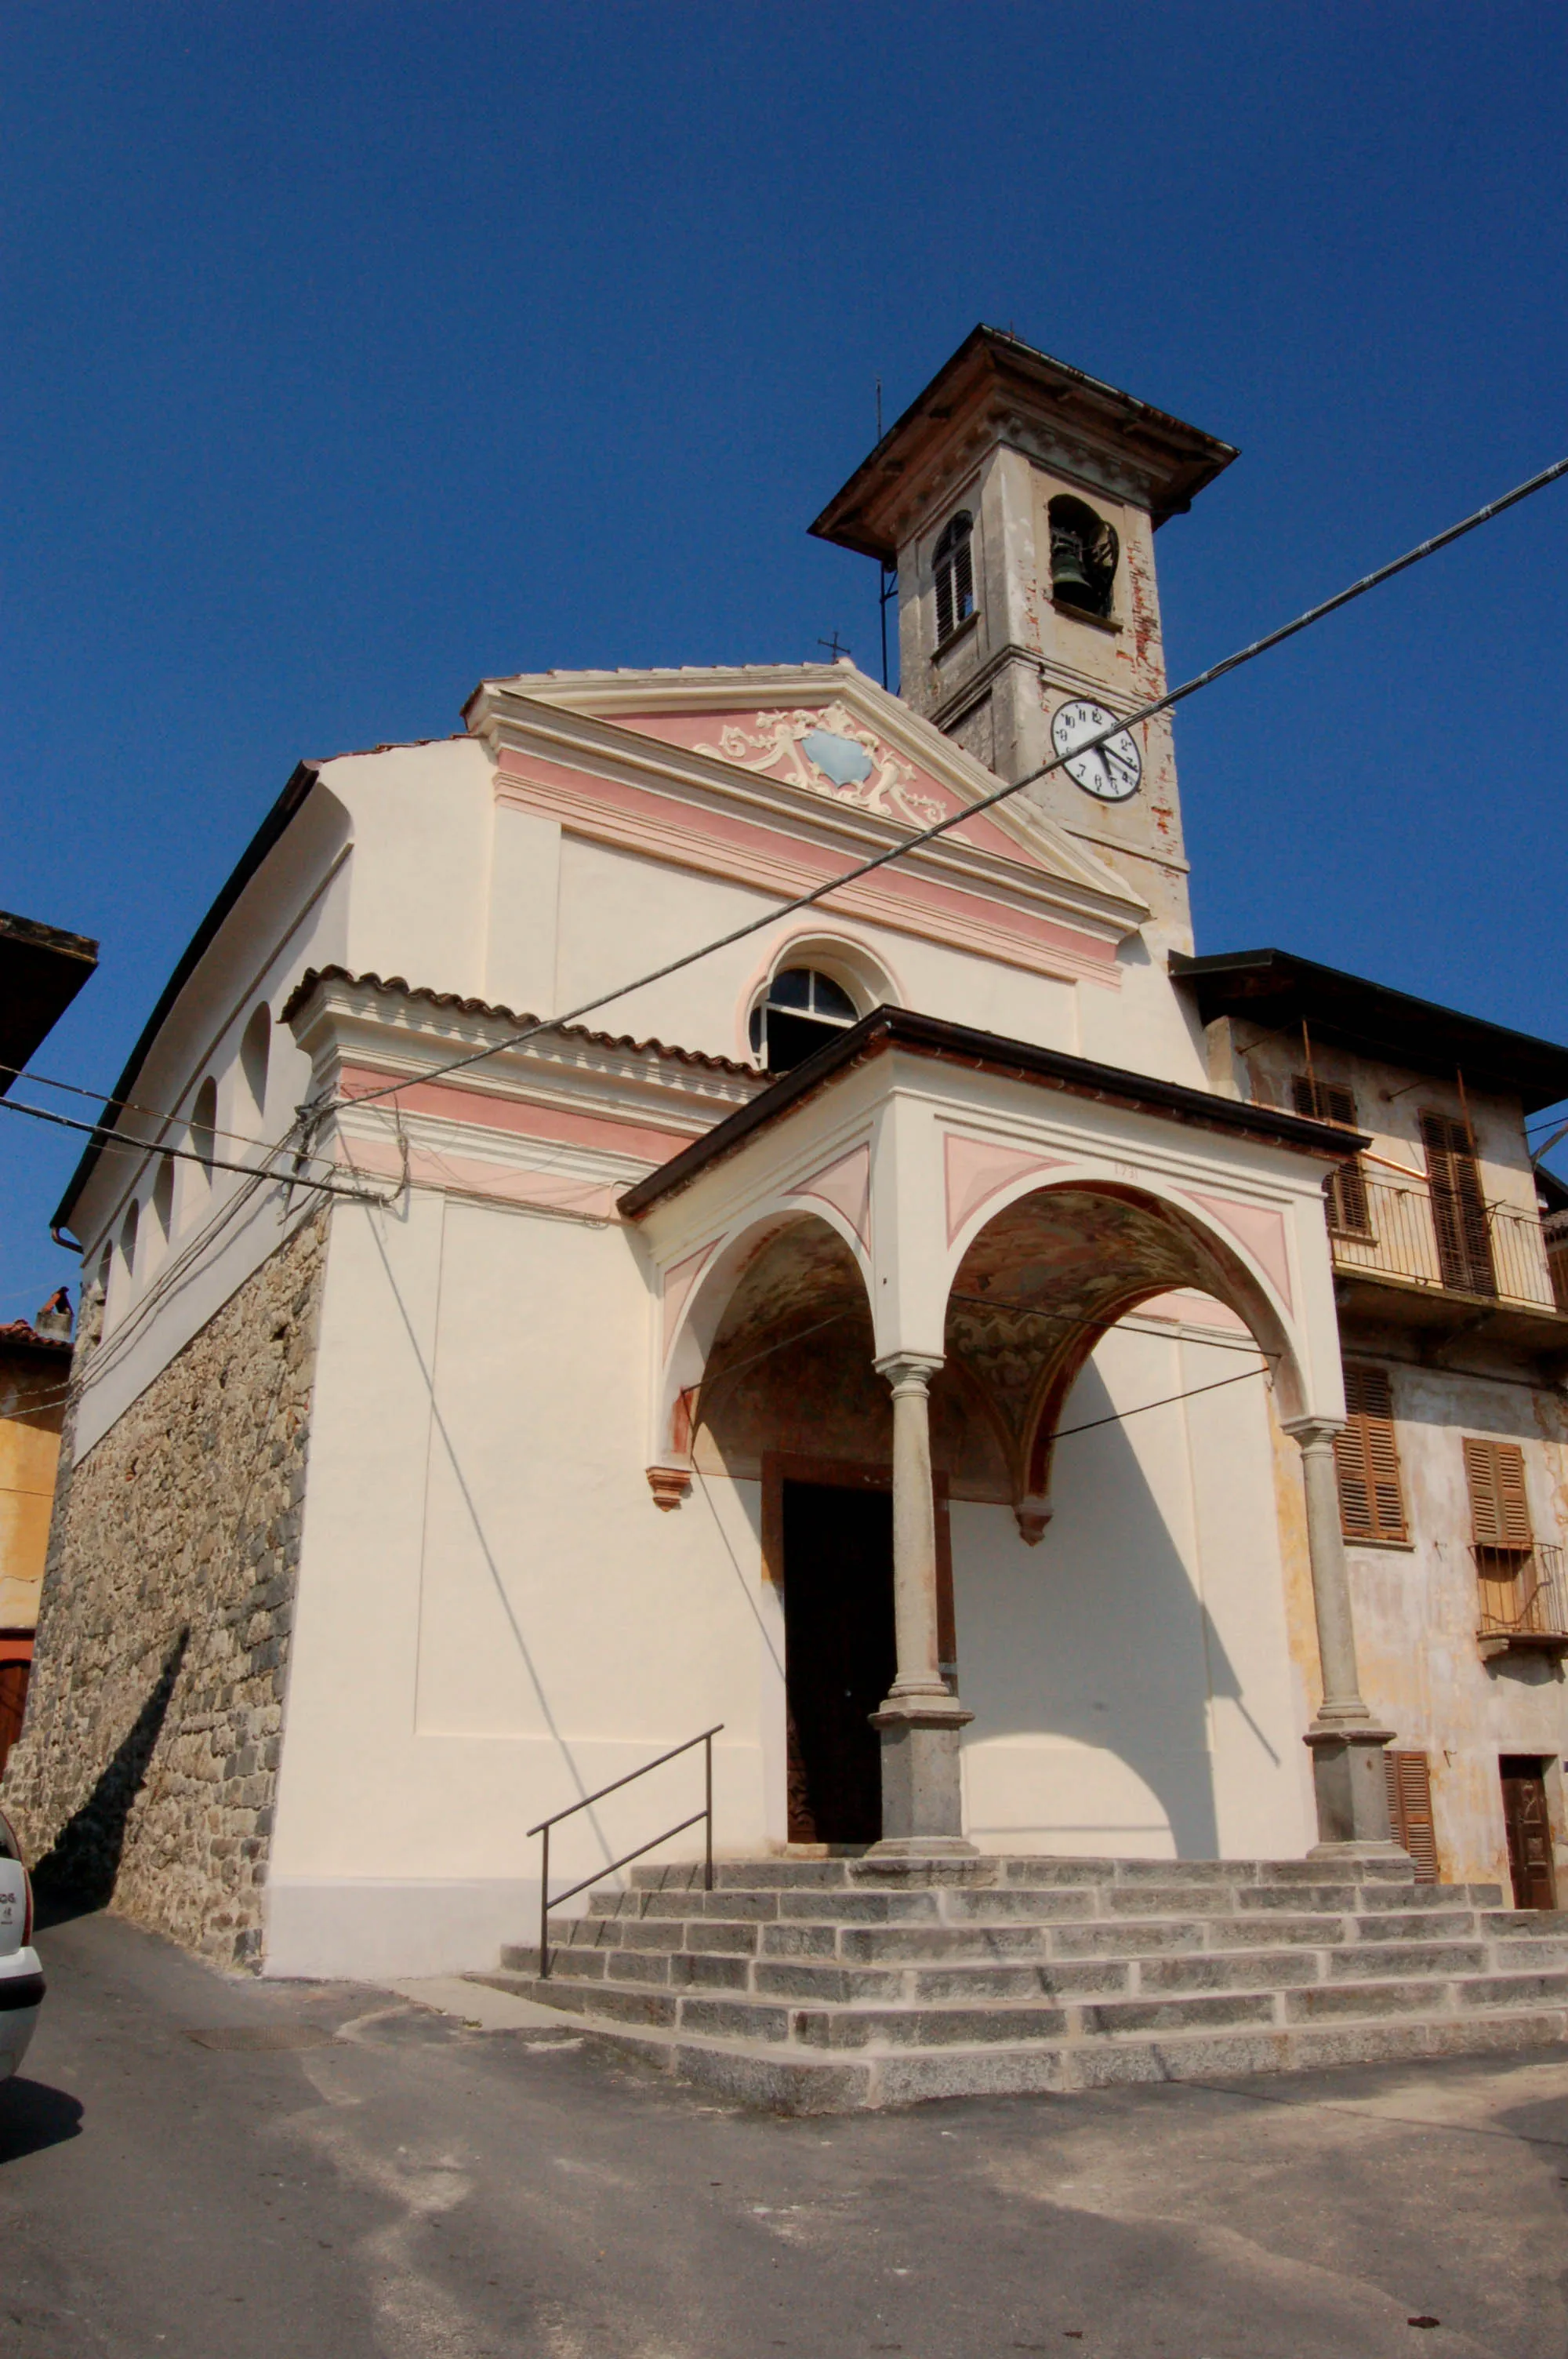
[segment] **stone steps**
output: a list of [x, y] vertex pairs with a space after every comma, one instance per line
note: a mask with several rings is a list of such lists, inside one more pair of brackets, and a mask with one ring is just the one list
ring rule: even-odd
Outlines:
[[588, 2028], [730, 2093], [787, 2110], [827, 2111], [944, 2094], [1097, 2087], [1119, 2080], [1250, 2072], [1542, 2044], [1568, 2038], [1568, 1913], [1509, 1911], [1497, 1886], [1417, 1886], [1399, 1857], [1330, 1866], [1322, 1862], [1199, 1863], [976, 1859], [934, 1863], [779, 1859], [719, 1864], [709, 1894], [697, 1868], [635, 1868], [626, 1890], [593, 1894], [587, 1915], [551, 1920], [551, 1975], [540, 1978], [535, 1951], [508, 1948], [500, 1974], [474, 1977], [546, 2002]]

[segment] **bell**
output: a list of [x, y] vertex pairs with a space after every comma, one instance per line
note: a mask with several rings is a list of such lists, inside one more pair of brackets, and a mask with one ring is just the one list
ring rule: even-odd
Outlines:
[[1054, 596], [1072, 604], [1091, 606], [1097, 603], [1098, 592], [1086, 572], [1081, 542], [1076, 534], [1059, 530], [1052, 535], [1052, 584]]

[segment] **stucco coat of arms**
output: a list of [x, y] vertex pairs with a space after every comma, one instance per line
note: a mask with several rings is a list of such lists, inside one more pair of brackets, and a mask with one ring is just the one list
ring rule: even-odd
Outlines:
[[917, 790], [914, 767], [898, 757], [838, 701], [816, 712], [795, 710], [756, 713], [752, 729], [732, 723], [722, 728], [717, 744], [698, 744], [695, 751], [748, 770], [773, 775], [815, 795], [921, 828], [944, 818], [946, 807], [938, 798]]

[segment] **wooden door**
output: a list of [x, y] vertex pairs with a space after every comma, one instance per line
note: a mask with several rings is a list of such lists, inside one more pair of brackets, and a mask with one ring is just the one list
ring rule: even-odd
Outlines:
[[1552, 1909], [1556, 1905], [1552, 1839], [1544, 1777], [1540, 1760], [1526, 1756], [1503, 1756], [1500, 1763], [1501, 1779], [1509, 1861], [1516, 1908]]
[[9, 1752], [21, 1733], [31, 1666], [27, 1660], [0, 1662], [0, 1773], [4, 1770]]
[[783, 1549], [790, 1753], [789, 1836], [793, 1842], [873, 1843], [881, 1834], [881, 1745], [869, 1717], [884, 1701], [897, 1668], [893, 1620], [892, 1502], [889, 1491], [785, 1480], [783, 1488]]

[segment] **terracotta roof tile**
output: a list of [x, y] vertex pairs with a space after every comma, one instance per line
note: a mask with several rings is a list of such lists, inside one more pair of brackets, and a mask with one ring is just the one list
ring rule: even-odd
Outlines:
[[546, 1019], [476, 997], [411, 985], [403, 976], [383, 977], [372, 972], [355, 973], [336, 963], [306, 971], [280, 1012], [280, 1020], [287, 1022], [321, 982], [337, 982], [401, 995], [443, 1010], [499, 1021], [522, 1030], [539, 1025], [559, 1037], [577, 1039], [634, 1055], [645, 1055], [702, 1070], [765, 1082], [768, 1076], [751, 1064], [668, 1044], [655, 1038], [638, 1039], [630, 1034], [615, 1035], [570, 1023], [555, 1024]]

